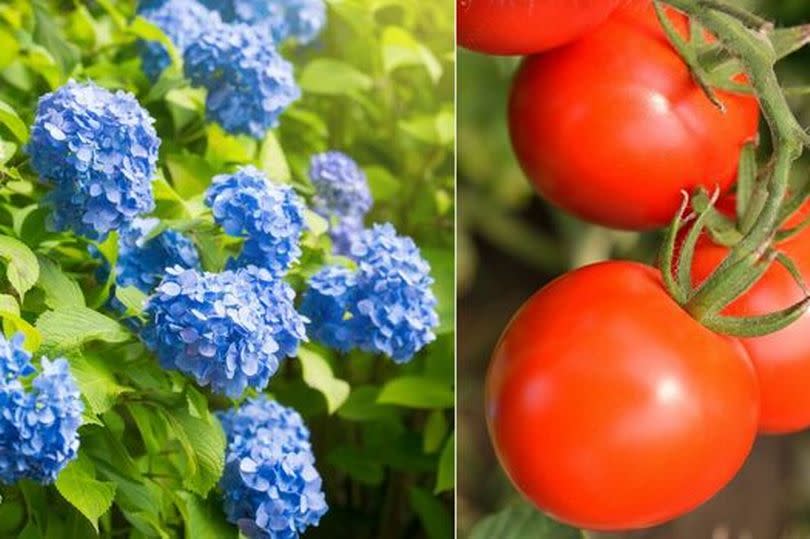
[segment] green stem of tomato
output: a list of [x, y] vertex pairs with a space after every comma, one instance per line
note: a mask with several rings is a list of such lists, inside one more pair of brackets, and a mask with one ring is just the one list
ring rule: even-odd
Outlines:
[[[684, 308], [698, 320], [714, 330], [742, 336], [775, 330], [796, 317], [796, 313], [807, 308], [807, 304], [798, 304], [790, 309], [764, 318], [735, 319], [721, 316], [723, 309], [752, 286], [774, 259], [768, 254], [780, 222], [780, 218], [787, 194], [791, 169], [810, 139], [800, 125], [789, 106], [774, 69], [779, 56], [768, 36], [768, 26], [751, 13], [749, 18], [740, 7], [729, 13], [725, 2], [698, 0], [666, 0], [670, 5], [685, 13], [715, 35], [723, 46], [738, 59], [758, 99], [764, 117], [770, 129], [774, 146], [774, 167], [761, 187], [765, 198], [750, 227], [712, 274], [692, 293], [684, 304]], [[685, 259], [691, 260], [691, 252], [686, 252]], [[692, 244], [683, 247], [694, 250]], [[757, 31], [748, 26], [757, 26]]]

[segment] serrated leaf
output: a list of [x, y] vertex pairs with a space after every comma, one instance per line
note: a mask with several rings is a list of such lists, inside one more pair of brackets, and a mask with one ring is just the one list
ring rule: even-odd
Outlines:
[[373, 85], [373, 79], [351, 65], [337, 59], [318, 58], [306, 65], [300, 75], [299, 84], [303, 91], [310, 93], [324, 95], [352, 95], [358, 92], [364, 92], [370, 90]]
[[104, 360], [91, 356], [75, 354], [70, 357], [71, 371], [77, 381], [80, 390], [95, 414], [101, 414], [110, 409], [116, 402], [118, 397], [125, 392], [132, 391], [129, 387], [119, 384], [114, 375]]
[[31, 289], [37, 281], [40, 269], [36, 256], [30, 248], [17, 239], [6, 236], [0, 236], [0, 258], [3, 258], [7, 263], [7, 277], [10, 283], [22, 298], [27, 291]]
[[335, 377], [331, 367], [325, 357], [318, 351], [311, 347], [301, 346], [297, 353], [302, 365], [304, 383], [322, 393], [327, 402], [327, 409], [330, 414], [339, 408], [348, 397], [350, 392], [350, 387], [348, 383]]
[[529, 537], [533, 539], [583, 539], [582, 533], [572, 528], [557, 523], [527, 504], [523, 503], [505, 509], [480, 521], [473, 529], [470, 535], [470, 539], [490, 539], [496, 537], [500, 539], [523, 539]]
[[383, 387], [377, 399], [377, 403], [397, 405], [410, 408], [425, 409], [438, 409], [451, 408], [454, 403], [454, 395], [451, 388], [431, 378], [416, 376], [404, 376], [390, 381]]
[[170, 416], [182, 430], [181, 435], [187, 439], [192, 449], [196, 463], [195, 472], [184, 478], [184, 485], [187, 489], [204, 496], [215, 486], [223, 471], [226, 441], [224, 433], [218, 421], [210, 415], [205, 419], [194, 417], [185, 408], [170, 411]]
[[78, 348], [88, 342], [96, 340], [111, 343], [125, 342], [131, 338], [131, 334], [118, 322], [98, 312], [88, 308], [79, 306], [68, 308], [61, 308], [43, 313], [37, 321], [36, 327], [42, 335], [44, 348], [56, 350], [69, 350]]
[[75, 307], [80, 307], [85, 305], [85, 300], [81, 289], [75, 280], [67, 276], [55, 262], [41, 255], [37, 257], [40, 269], [39, 276], [36, 285], [39, 288], [45, 293], [45, 302], [47, 306], [53, 309]]
[[452, 433], [445, 444], [440, 456], [438, 466], [436, 477], [436, 484], [434, 489], [434, 493], [438, 493], [454, 489], [455, 482], [455, 433]]
[[79, 452], [77, 458], [69, 463], [60, 473], [55, 484], [56, 488], [62, 496], [87, 518], [98, 533], [98, 519], [110, 508], [116, 492], [116, 483], [98, 480], [95, 474], [95, 466], [90, 458]]

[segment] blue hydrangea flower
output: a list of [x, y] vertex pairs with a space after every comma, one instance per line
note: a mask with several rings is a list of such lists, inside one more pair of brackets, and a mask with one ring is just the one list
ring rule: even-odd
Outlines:
[[200, 260], [196, 248], [191, 240], [179, 232], [169, 229], [162, 231], [156, 236], [147, 240], [146, 237], [159, 225], [159, 220], [154, 218], [137, 218], [119, 230], [118, 247], [118, 258], [116, 268], [116, 284], [123, 287], [133, 286], [149, 294], [164, 276], [166, 268], [174, 266], [196, 269], [200, 268]]
[[[160, 3], [140, 4], [139, 9], [140, 15], [160, 28], [175, 46], [180, 54], [184, 52], [188, 45], [197, 39], [205, 29], [218, 27], [221, 22], [218, 13], [209, 10], [195, 0], [168, 0]], [[148, 78], [153, 82], [157, 80], [162, 72], [170, 65], [171, 61], [167, 51], [161, 43], [156, 41], [139, 41], [143, 69]]]
[[364, 216], [371, 208], [373, 203], [366, 176], [357, 163], [344, 153], [336, 151], [331, 151], [313, 155], [310, 162], [309, 176], [317, 193], [313, 199], [313, 209], [324, 217], [335, 215], [340, 217], [353, 216]]
[[154, 121], [130, 93], [120, 91], [113, 93], [92, 83], [81, 84], [71, 81], [59, 89], [40, 98], [27, 150], [31, 158], [31, 165], [43, 181], [55, 187], [48, 197], [54, 209], [51, 217], [52, 225], [59, 230], [69, 229], [93, 239], [101, 240], [111, 231], [154, 208], [151, 183], [155, 173], [160, 142], [152, 125]]
[[246, 238], [240, 256], [231, 262], [230, 268], [254, 265], [266, 268], [276, 275], [283, 275], [301, 255], [300, 240], [304, 226], [304, 207], [300, 198], [290, 186], [272, 183], [263, 173], [254, 167], [246, 166], [234, 173], [215, 176], [206, 194], [205, 202], [212, 210], [214, 218], [223, 228], [226, 233], [232, 236]]
[[358, 282], [362, 283], [360, 296], [353, 310], [353, 321], [357, 326], [358, 346], [367, 351], [384, 353], [397, 362], [408, 362], [416, 352], [435, 339], [434, 328], [439, 324], [436, 309], [437, 301], [431, 289], [433, 282], [430, 272], [430, 267], [411, 238], [398, 235], [392, 224], [375, 225], [362, 232], [352, 244], [351, 253], [358, 265]]
[[23, 347], [24, 337], [23, 333], [16, 333], [11, 340], [6, 340], [0, 333], [0, 387], [6, 384], [10, 384], [20, 378], [33, 374], [35, 370], [31, 362], [31, 354], [26, 351]]
[[346, 255], [350, 254], [351, 244], [357, 234], [363, 230], [363, 219], [371, 208], [373, 203], [366, 176], [360, 167], [349, 157], [341, 152], [331, 151], [312, 156], [309, 171], [309, 176], [317, 193], [313, 198], [313, 210], [330, 222], [330, 236], [333, 242], [333, 248], [336, 253]]
[[218, 10], [226, 21], [235, 21], [267, 27], [276, 43], [290, 38], [295, 39], [298, 43], [305, 44], [311, 43], [319, 35], [326, 23], [326, 7], [323, 0], [202, 0], [209, 8]]
[[[76, 457], [79, 445], [78, 429], [81, 424], [82, 404], [79, 392], [66, 360], [61, 358], [51, 361], [42, 357], [40, 374], [34, 378], [30, 392], [25, 390], [19, 379], [0, 380], [0, 482], [11, 484], [26, 478], [45, 484], [52, 483], [67, 463]], [[7, 374], [16, 370], [21, 377], [35, 371], [30, 363], [30, 355], [22, 347], [23, 337], [19, 333], [9, 342], [0, 335], [0, 369]]]
[[213, 274], [176, 266], [167, 270], [167, 275], [146, 303], [147, 324], [143, 332], [144, 340], [156, 353], [164, 367], [178, 370], [194, 377], [198, 384], [211, 387], [213, 391], [235, 398], [241, 395], [248, 386], [260, 390], [265, 387], [283, 359], [295, 354], [299, 342], [305, 339], [304, 319], [294, 310], [294, 290], [264, 269], [253, 267]]
[[235, 134], [244, 134], [261, 139], [268, 129], [277, 125], [280, 114], [302, 94], [294, 79], [292, 64], [283, 59], [270, 41], [264, 38], [261, 29], [241, 24], [219, 25], [216, 30], [206, 31], [187, 47], [184, 54], [184, 64], [185, 74], [193, 84], [207, 89], [206, 114], [209, 119], [221, 125], [225, 131]]
[[308, 280], [308, 288], [304, 294], [300, 307], [301, 313], [309, 319], [309, 335], [314, 340], [341, 351], [345, 352], [356, 346], [355, 329], [347, 319], [351, 306], [357, 303], [357, 283], [355, 273], [350, 269], [339, 266], [326, 266]]
[[[351, 255], [358, 264], [353, 286], [342, 271], [322, 271], [311, 280], [302, 305], [302, 314], [311, 319], [310, 334], [324, 343], [340, 349], [357, 348], [374, 353], [383, 353], [399, 363], [408, 361], [427, 344], [435, 339], [433, 329], [437, 326], [436, 299], [431, 289], [434, 280], [430, 277], [430, 268], [411, 239], [397, 235], [391, 224], [375, 225], [358, 235], [351, 247]], [[343, 305], [347, 306], [341, 317], [338, 312]], [[335, 327], [344, 325], [340, 333]]]
[[296, 411], [261, 396], [245, 402], [240, 408], [219, 414], [228, 442], [224, 472], [220, 481], [227, 520], [238, 525], [243, 534], [250, 538], [273, 539], [297, 539], [309, 526], [316, 526], [328, 509], [309, 439], [309, 431]]

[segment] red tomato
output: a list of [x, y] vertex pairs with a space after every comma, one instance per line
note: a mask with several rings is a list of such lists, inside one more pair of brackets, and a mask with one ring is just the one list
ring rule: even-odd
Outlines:
[[672, 300], [663, 287], [658, 270], [633, 262], [608, 262], [585, 267], [557, 279], [530, 298], [512, 319], [495, 349], [487, 378], [486, 406], [489, 431], [500, 461], [517, 488], [540, 508], [560, 520], [582, 528], [607, 531], [643, 528], [672, 519], [698, 506], [727, 484], [744, 462], [755, 438], [758, 418], [758, 389], [754, 370], [738, 341], [714, 334], [695, 321]]
[[466, 48], [483, 53], [507, 55], [521, 55], [535, 53], [552, 48], [573, 40], [591, 30], [604, 21], [608, 16], [623, 0], [456, 0], [458, 23], [458, 42]]
[[[748, 352], [759, 379], [761, 408], [759, 431], [772, 434], [793, 432], [810, 427], [810, 328], [810, 311], [796, 322], [783, 330], [766, 336], [740, 340]], [[784, 267], [775, 263], [752, 288], [728, 307], [723, 313], [734, 316], [753, 316], [771, 313], [788, 307], [805, 297], [801, 289]], [[695, 284], [702, 283], [728, 253], [727, 248], [713, 244], [707, 237], [703, 235], [693, 258], [692, 277]], [[810, 283], [810, 228], [787, 240], [777, 247], [795, 262], [805, 281]], [[788, 227], [797, 226], [810, 212], [810, 203], [806, 203], [787, 223]]]
[[[603, 26], [571, 45], [526, 59], [514, 79], [509, 109], [509, 121], [513, 146], [524, 171], [541, 195], [556, 205], [584, 219], [610, 227], [642, 230], [663, 226], [671, 220], [682, 199], [680, 190], [692, 191], [696, 186], [725, 190], [734, 182], [741, 146], [756, 135], [759, 109], [755, 97], [717, 92], [727, 111], [722, 114], [695, 84], [689, 70], [668, 41], [649, 3], [633, 8], [620, 8]], [[671, 11], [671, 18], [685, 35], [687, 29], [685, 18]]]

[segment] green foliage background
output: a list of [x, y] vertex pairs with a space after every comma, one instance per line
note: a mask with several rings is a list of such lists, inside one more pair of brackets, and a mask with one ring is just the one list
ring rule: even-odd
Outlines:
[[[223, 464], [224, 436], [212, 412], [233, 404], [202, 390], [180, 374], [162, 370], [141, 343], [104, 307], [111, 284], [95, 280], [99, 261], [90, 255], [88, 241], [44, 227], [48, 211], [38, 203], [46, 191], [36, 180], [23, 149], [38, 97], [73, 78], [133, 92], [153, 116], [161, 139], [160, 176], [155, 182], [156, 212], [165, 225], [187, 231], [198, 244], [206, 270], [220, 270], [233, 245], [215, 228], [200, 199], [212, 175], [251, 162], [279, 181], [290, 182], [304, 197], [313, 194], [306, 175], [310, 154], [336, 148], [354, 157], [367, 173], [376, 205], [366, 223], [391, 221], [399, 232], [413, 237], [432, 266], [441, 319], [437, 340], [407, 365], [398, 366], [386, 358], [357, 353], [343, 356], [310, 343], [282, 366], [267, 391], [298, 410], [308, 421], [330, 511], [308, 537], [395, 537], [442, 539], [451, 537], [454, 471], [453, 258], [454, 232], [454, 60], [452, 3], [402, 0], [329, 0], [329, 23], [319, 42], [308, 48], [285, 48], [304, 94], [262, 142], [228, 135], [203, 121], [204, 93], [187, 85], [176, 62], [153, 87], [142, 74], [135, 44], [140, 37], [167, 41], [158, 29], [136, 16], [133, 0], [13, 0], [0, 2], [0, 316], [6, 334], [21, 329], [35, 355], [67, 356], [82, 392], [86, 410], [78, 459], [66, 467], [53, 487], [25, 483], [0, 487], [0, 537], [236, 537], [236, 529], [225, 522], [215, 486]], [[310, 213], [302, 263], [289, 276], [296, 289], [330, 257], [324, 221]], [[135, 289], [122, 289], [118, 297], [137, 315], [144, 297]], [[116, 244], [114, 236], [96, 247], [111, 264], [116, 260]]]
[[[483, 386], [489, 356], [501, 331], [521, 304], [541, 286], [563, 272], [596, 261], [610, 258], [633, 259], [654, 263], [661, 237], [658, 232], [641, 234], [610, 230], [579, 221], [548, 205], [535, 194], [514, 157], [509, 140], [505, 112], [512, 75], [521, 59], [513, 57], [490, 57], [460, 49], [458, 71], [458, 173], [459, 227], [458, 250], [459, 321], [459, 456], [458, 515], [459, 537], [483, 538], [488, 536], [541, 539], [579, 536], [575, 531], [562, 529], [524, 503], [496, 463], [486, 431], [483, 406]], [[792, 437], [762, 438], [738, 479], [710, 503], [675, 523], [635, 533], [588, 536], [603, 539], [689, 539], [709, 536], [804, 539], [810, 536], [810, 479], [805, 471], [810, 459], [810, 435], [803, 433]], [[754, 10], [783, 27], [810, 22], [810, 4], [805, 0], [741, 0], [734, 3]], [[805, 48], [779, 64], [779, 75], [784, 85], [807, 86], [810, 49]], [[810, 125], [810, 99], [790, 99], [803, 125]], [[794, 180], [807, 181], [806, 170]], [[543, 451], [541, 439], [536, 450]]]

